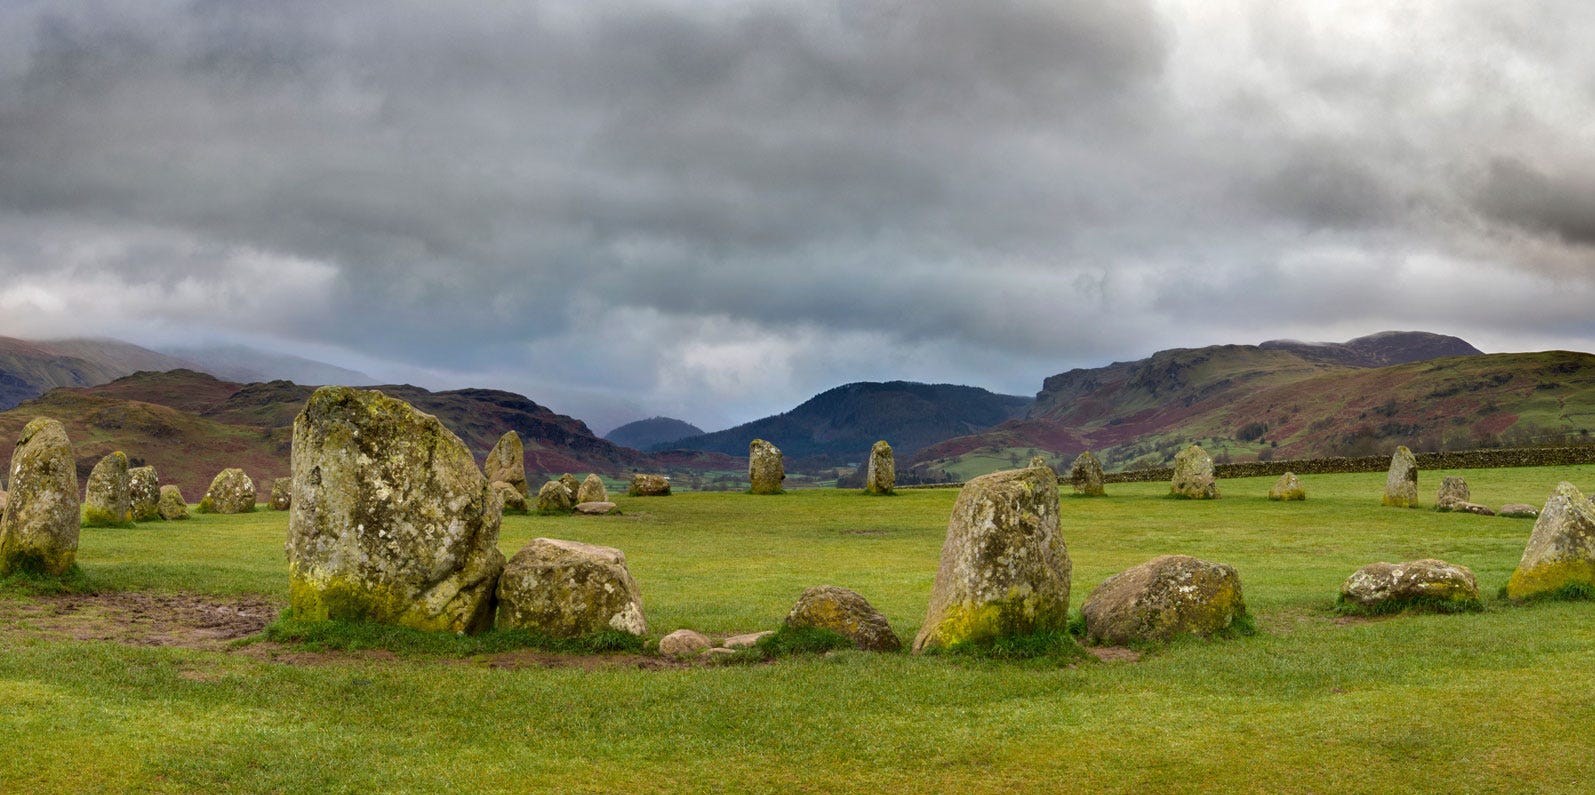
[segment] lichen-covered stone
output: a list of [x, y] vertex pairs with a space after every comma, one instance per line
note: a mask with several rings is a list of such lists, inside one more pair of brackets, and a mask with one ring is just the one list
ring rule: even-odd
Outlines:
[[637, 635], [648, 634], [639, 590], [628, 570], [623, 553], [617, 549], [564, 540], [537, 538], [518, 551], [505, 567], [498, 584], [498, 625], [503, 628], [531, 629], [562, 638], [579, 637], [607, 630], [617, 630]]
[[1165, 555], [1126, 570], [1107, 579], [1088, 596], [1082, 608], [1088, 640], [1094, 643], [1114, 645], [1166, 641], [1181, 635], [1208, 636], [1231, 627], [1245, 612], [1239, 576], [1232, 567], [1183, 555]]
[[1452, 502], [1450, 510], [1454, 512], [1459, 512], [1468, 513], [1485, 516], [1491, 516], [1496, 515], [1494, 511], [1486, 506], [1470, 502], [1463, 501], [1461, 502]]
[[484, 464], [484, 475], [489, 482], [505, 482], [518, 491], [524, 502], [530, 495], [524, 464], [525, 455], [523, 442], [515, 430], [510, 430], [501, 437], [489, 453]]
[[585, 515], [607, 515], [615, 512], [618, 509], [616, 503], [608, 501], [591, 501], [587, 502], [578, 503], [573, 510], [576, 514]]
[[1418, 480], [1418, 469], [1415, 457], [1407, 447], [1399, 446], [1393, 455], [1387, 477], [1384, 495], [1382, 501], [1384, 506], [1409, 508], [1418, 506], [1417, 486]]
[[158, 521], [162, 519], [159, 510], [160, 486], [157, 472], [153, 466], [142, 466], [129, 469], [130, 510], [133, 521], [138, 522]]
[[1443, 478], [1437, 494], [1435, 509], [1442, 512], [1447, 511], [1458, 510], [1460, 505], [1470, 503], [1471, 496], [1469, 487], [1464, 477], [1458, 476], [1447, 476]]
[[269, 494], [268, 506], [272, 511], [288, 511], [292, 505], [292, 483], [291, 478], [276, 478], [272, 482]]
[[530, 514], [530, 503], [527, 497], [513, 485], [502, 481], [494, 481], [490, 485], [501, 501], [503, 514]]
[[1216, 499], [1220, 496], [1214, 472], [1214, 463], [1210, 455], [1198, 445], [1190, 445], [1175, 456], [1170, 493], [1176, 496], [1192, 499]]
[[168, 520], [183, 520], [189, 518], [187, 503], [178, 486], [168, 484], [160, 487], [160, 493], [158, 508], [161, 518]]
[[1384, 561], [1363, 566], [1345, 580], [1340, 591], [1340, 600], [1343, 605], [1361, 612], [1386, 613], [1409, 609], [1451, 612], [1481, 609], [1476, 576], [1466, 567], [1435, 559], [1423, 559], [1393, 564]]
[[540, 489], [537, 496], [536, 510], [540, 513], [545, 514], [568, 513], [572, 511], [575, 503], [570, 491], [564, 484], [557, 480], [552, 480], [545, 483]]
[[558, 481], [567, 491], [571, 504], [574, 505], [577, 500], [580, 484], [573, 475], [566, 473], [561, 475]]
[[1268, 499], [1276, 501], [1301, 501], [1306, 499], [1306, 491], [1298, 476], [1292, 472], [1286, 472], [1280, 476], [1268, 493]]
[[197, 507], [198, 513], [234, 514], [254, 511], [256, 506], [256, 490], [253, 482], [243, 470], [238, 468], [228, 468], [217, 474]]
[[1041, 466], [1023, 469], [997, 472], [971, 479], [960, 491], [952, 512], [924, 624], [913, 644], [914, 651], [991, 641], [998, 638], [1067, 629], [1071, 564], [1059, 523], [1059, 498], [1055, 473]]
[[1089, 450], [1080, 454], [1073, 462], [1070, 472], [1070, 481], [1075, 494], [1086, 496], [1101, 496], [1105, 494], [1103, 471], [1100, 460]]
[[93, 468], [86, 483], [82, 519], [84, 526], [96, 527], [123, 526], [132, 522], [129, 463], [126, 455], [120, 451], [115, 451], [103, 457]]
[[80, 505], [75, 458], [64, 427], [55, 420], [41, 417], [30, 421], [22, 430], [12, 455], [6, 509], [0, 523], [0, 575], [22, 570], [57, 575], [66, 574], [74, 565], [80, 530]]
[[607, 490], [601, 478], [595, 474], [589, 474], [582, 482], [577, 492], [576, 499], [577, 504], [592, 502], [609, 502]]
[[891, 628], [886, 618], [861, 595], [849, 589], [832, 586], [819, 586], [805, 589], [784, 621], [790, 627], [809, 627], [832, 631], [851, 638], [856, 648], [868, 651], [892, 652], [902, 649], [901, 641]]
[[1506, 593], [1510, 599], [1517, 600], [1556, 593], [1565, 589], [1595, 589], [1595, 506], [1572, 484], [1564, 481], [1557, 486], [1541, 510], [1519, 564], [1507, 584]]
[[491, 627], [494, 588], [505, 561], [497, 546], [502, 507], [465, 444], [434, 417], [379, 392], [340, 387], [321, 387], [311, 397], [295, 421], [292, 458], [293, 494], [287, 547], [290, 575], [290, 605], [297, 616], [308, 619], [363, 619], [429, 630], [468, 632]]
[[1510, 518], [1536, 518], [1539, 513], [1539, 509], [1532, 505], [1521, 503], [1513, 503], [1501, 506], [1497, 511], [1497, 515]]
[[668, 477], [655, 474], [643, 474], [639, 473], [633, 475], [628, 490], [628, 495], [635, 497], [658, 497], [671, 495], [670, 481]]
[[782, 485], [785, 478], [783, 457], [781, 451], [774, 445], [762, 439], [754, 439], [749, 446], [749, 469], [750, 491], [754, 494], [780, 494], [783, 490]]
[[699, 654], [712, 647], [713, 643], [706, 635], [689, 629], [679, 629], [666, 635], [659, 641], [658, 650], [660, 654], [668, 656], [690, 656]]
[[872, 446], [866, 469], [865, 485], [864, 489], [866, 493], [882, 495], [895, 493], [895, 461], [892, 447], [885, 440], [879, 440]]

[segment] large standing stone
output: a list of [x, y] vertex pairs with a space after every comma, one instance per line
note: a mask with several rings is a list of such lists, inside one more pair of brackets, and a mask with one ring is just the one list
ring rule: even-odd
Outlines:
[[545, 483], [540, 489], [537, 496], [536, 510], [542, 514], [570, 513], [575, 504], [571, 494], [564, 484], [557, 480], [552, 480]]
[[122, 451], [115, 451], [102, 458], [93, 468], [86, 483], [83, 510], [83, 525], [93, 527], [122, 526], [132, 522], [129, 470], [128, 457]]
[[494, 586], [505, 562], [497, 546], [502, 509], [466, 445], [438, 420], [380, 392], [323, 386], [313, 394], [294, 423], [292, 462], [293, 496], [289, 524], [290, 605], [299, 618], [365, 619], [423, 629], [468, 632], [492, 626]]
[[1272, 487], [1267, 498], [1274, 501], [1301, 501], [1306, 499], [1306, 491], [1298, 476], [1292, 472], [1283, 473]]
[[1382, 501], [1384, 506], [1409, 508], [1418, 506], [1417, 488], [1418, 478], [1418, 469], [1415, 457], [1406, 446], [1399, 446], [1392, 457]]
[[486, 479], [490, 482], [505, 482], [515, 488], [524, 498], [530, 495], [524, 464], [525, 455], [523, 442], [515, 430], [510, 430], [501, 437], [489, 453], [484, 465]]
[[639, 473], [633, 475], [628, 490], [628, 495], [635, 497], [648, 497], [671, 496], [670, 481], [668, 477], [655, 474], [645, 474]]
[[215, 476], [209, 488], [197, 507], [199, 513], [234, 514], [254, 511], [256, 504], [256, 490], [253, 482], [243, 470], [238, 468], [229, 468], [223, 470]]
[[503, 514], [517, 514], [524, 515], [530, 513], [530, 504], [528, 498], [512, 485], [501, 481], [495, 481], [491, 483], [491, 487], [501, 500]]
[[774, 445], [762, 439], [754, 439], [749, 446], [749, 467], [750, 491], [754, 494], [780, 494], [783, 490], [782, 485], [785, 478], [783, 458], [781, 451]]
[[1082, 608], [1087, 637], [1091, 642], [1118, 645], [1140, 642], [1163, 642], [1180, 635], [1207, 636], [1230, 627], [1246, 613], [1238, 574], [1232, 567], [1182, 555], [1165, 555], [1126, 570], [1107, 579], [1088, 596]]
[[497, 588], [499, 627], [536, 630], [560, 638], [579, 637], [606, 630], [617, 630], [637, 635], [647, 635], [647, 625], [642, 608], [640, 592], [626, 566], [624, 554], [618, 549], [564, 540], [537, 538], [518, 551], [505, 567]]
[[156, 470], [153, 466], [141, 466], [129, 470], [129, 484], [131, 512], [133, 521], [138, 522], [156, 521], [162, 519], [159, 509], [159, 501], [161, 488]]
[[601, 478], [595, 474], [589, 474], [582, 482], [577, 491], [576, 504], [591, 502], [608, 502], [607, 490]]
[[272, 481], [268, 505], [271, 510], [280, 511], [286, 511], [290, 509], [292, 504], [292, 483], [291, 478], [277, 478]]
[[892, 448], [885, 440], [875, 442], [872, 447], [866, 470], [865, 492], [872, 494], [893, 494], [895, 487], [895, 462]]
[[1387, 613], [1410, 609], [1455, 612], [1481, 609], [1477, 583], [1474, 573], [1466, 567], [1434, 559], [1423, 559], [1393, 564], [1382, 561], [1364, 566], [1345, 579], [1340, 592], [1340, 604], [1359, 612]]
[[1435, 507], [1437, 511], [1452, 511], [1470, 503], [1471, 496], [1470, 489], [1464, 477], [1458, 476], [1447, 476], [1443, 478], [1438, 491]]
[[1194, 444], [1187, 447], [1175, 456], [1170, 493], [1176, 496], [1193, 499], [1216, 499], [1220, 497], [1214, 472], [1214, 463], [1210, 455], [1199, 446]]
[[168, 520], [181, 520], [189, 518], [186, 501], [177, 485], [162, 485], [160, 489], [160, 495], [158, 509], [162, 518]]
[[1507, 584], [1506, 595], [1514, 600], [1575, 590], [1595, 593], [1595, 506], [1572, 484], [1564, 481], [1557, 486], [1539, 513], [1519, 564]]
[[48, 418], [35, 418], [23, 428], [12, 457], [6, 510], [0, 524], [0, 575], [20, 570], [60, 575], [70, 570], [75, 562], [80, 530], [80, 505], [75, 460], [65, 429], [59, 422]]
[[1105, 494], [1103, 470], [1100, 461], [1092, 452], [1088, 450], [1080, 454], [1074, 461], [1071, 467], [1070, 474], [1071, 485], [1076, 494], [1084, 496], [1101, 496]]
[[999, 637], [1067, 629], [1071, 564], [1059, 523], [1059, 499], [1055, 474], [1045, 466], [992, 473], [972, 479], [962, 488], [953, 508], [924, 624], [913, 644], [913, 651], [990, 641]]
[[847, 636], [859, 650], [884, 652], [899, 651], [902, 646], [901, 641], [891, 628], [886, 618], [861, 595], [849, 589], [832, 586], [810, 587], [802, 593], [785, 620], [786, 625], [794, 627], [809, 627], [828, 630]]

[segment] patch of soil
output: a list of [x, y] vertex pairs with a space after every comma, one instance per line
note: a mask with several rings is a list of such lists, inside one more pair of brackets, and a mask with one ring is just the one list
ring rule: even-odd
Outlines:
[[101, 640], [140, 645], [209, 649], [224, 649], [231, 641], [257, 634], [279, 614], [281, 605], [256, 597], [216, 597], [185, 593], [161, 594], [124, 592], [96, 594], [74, 594], [40, 597], [30, 601], [0, 599], [0, 631], [60, 637], [75, 640]]
[[692, 667], [692, 661], [632, 654], [601, 654], [587, 655], [550, 653], [529, 649], [522, 649], [483, 656], [458, 662], [482, 665], [495, 669], [548, 668], [575, 668], [583, 670], [609, 670], [623, 668], [654, 671], [683, 669]]
[[1126, 647], [1107, 646], [1103, 647], [1088, 647], [1089, 652], [1103, 662], [1122, 662], [1131, 663], [1138, 662], [1142, 656], [1140, 652]]

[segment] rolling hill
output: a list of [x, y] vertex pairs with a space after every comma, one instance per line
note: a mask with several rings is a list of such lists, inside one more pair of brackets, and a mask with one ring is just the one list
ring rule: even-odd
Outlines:
[[646, 450], [658, 445], [668, 445], [678, 440], [689, 437], [702, 435], [704, 431], [696, 426], [681, 420], [660, 416], [624, 424], [604, 434], [604, 438], [616, 444], [638, 450]]
[[191, 366], [187, 361], [119, 341], [98, 339], [74, 339], [51, 341], [32, 341], [0, 336], [0, 410], [7, 409], [59, 387], [86, 386], [103, 383], [139, 370], [162, 370]]

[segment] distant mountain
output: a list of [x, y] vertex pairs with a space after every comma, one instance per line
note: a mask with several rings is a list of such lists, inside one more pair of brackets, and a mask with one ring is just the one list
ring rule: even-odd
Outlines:
[[1276, 340], [1266, 341], [1257, 346], [1263, 349], [1288, 350], [1308, 360], [1358, 367], [1378, 367], [1424, 361], [1451, 356], [1480, 355], [1481, 351], [1460, 338], [1424, 332], [1392, 332], [1372, 334], [1342, 343], [1302, 342], [1291, 340]]
[[816, 457], [855, 462], [866, 458], [873, 442], [883, 439], [893, 445], [895, 455], [904, 460], [925, 446], [950, 437], [976, 432], [1022, 414], [1032, 401], [1023, 397], [996, 394], [976, 387], [894, 381], [852, 383], [823, 392], [788, 412], [721, 431], [677, 440], [661, 447], [709, 451], [745, 457], [750, 440], [761, 437], [777, 445], [787, 457], [797, 459]]
[[[178, 347], [167, 348], [166, 353], [195, 364], [190, 366], [229, 381], [245, 383], [275, 380], [286, 380], [301, 384], [362, 386], [373, 384], [376, 380], [365, 373], [293, 355], [272, 353], [241, 345], [230, 346]], [[148, 370], [163, 370], [171, 367], [139, 367]]]
[[193, 366], [188, 361], [127, 343], [109, 339], [72, 339], [49, 341], [30, 341], [0, 336], [0, 410], [8, 409], [57, 387], [89, 386], [106, 382], [142, 369], [161, 370]]
[[638, 450], [647, 450], [657, 445], [665, 445], [687, 437], [703, 435], [704, 431], [696, 426], [681, 420], [662, 416], [631, 422], [618, 427], [605, 434], [604, 438], [616, 444]]

